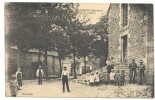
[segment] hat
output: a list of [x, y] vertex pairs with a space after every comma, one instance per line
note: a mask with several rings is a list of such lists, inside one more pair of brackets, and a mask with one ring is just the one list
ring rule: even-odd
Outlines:
[[142, 59], [141, 61], [140, 59], [140, 63], [143, 63]]
[[135, 60], [133, 57], [132, 60]]
[[40, 65], [39, 67], [41, 67]]

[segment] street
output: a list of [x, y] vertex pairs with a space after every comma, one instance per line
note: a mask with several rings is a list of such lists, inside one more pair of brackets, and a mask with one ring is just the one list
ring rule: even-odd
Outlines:
[[[57, 79], [53, 79], [48, 81], [44, 80], [43, 83], [43, 85], [39, 85], [37, 84], [37, 80], [23, 80], [23, 85], [22, 90], [19, 90], [17, 94], [17, 97], [52, 97], [56, 98], [69, 97], [85, 97], [92, 98], [90, 97], [108, 98], [140, 98], [151, 98], [151, 90], [150, 86], [142, 85], [141, 86], [136, 84], [125, 84], [125, 86], [117, 87], [119, 86], [107, 85], [93, 86], [92, 87], [78, 83], [72, 82], [71, 79], [69, 83], [71, 92], [67, 92], [67, 90], [64, 94], [62, 91], [62, 85], [61, 80]], [[9, 83], [6, 83], [6, 96], [11, 96], [10, 94]]]

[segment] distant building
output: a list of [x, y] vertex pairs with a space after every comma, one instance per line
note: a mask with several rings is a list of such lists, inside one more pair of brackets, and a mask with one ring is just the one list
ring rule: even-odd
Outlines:
[[[21, 67], [23, 75], [23, 79], [27, 79], [25, 80], [36, 78], [36, 71], [40, 64], [45, 72], [45, 67], [44, 62], [45, 60], [44, 55], [43, 53], [39, 54], [40, 53], [36, 50], [32, 50], [26, 51], [19, 50], [16, 48], [8, 48], [6, 51], [5, 57], [6, 61], [6, 78], [10, 78], [8, 77], [10, 76], [16, 72], [18, 67]], [[56, 53], [50, 52], [48, 52], [47, 63], [48, 61], [47, 67], [48, 65], [48, 74], [50, 75], [54, 75], [59, 76], [60, 72], [59, 61]]]
[[109, 56], [114, 58], [115, 63], [120, 64], [129, 64], [132, 58], [134, 58], [135, 59], [137, 64], [139, 64], [139, 61], [142, 60], [146, 66], [146, 77], [147, 81], [149, 81], [153, 80], [154, 62], [154, 40], [153, 21], [153, 5], [151, 4], [110, 4], [110, 6], [108, 12], [108, 20], [109, 28], [108, 26], [109, 38]]

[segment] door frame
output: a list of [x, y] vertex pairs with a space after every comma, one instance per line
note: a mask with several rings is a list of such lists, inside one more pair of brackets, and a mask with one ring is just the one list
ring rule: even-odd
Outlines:
[[124, 48], [123, 47], [124, 39], [125, 35], [127, 37], [126, 44], [127, 45], [126, 48], [127, 49], [126, 52], [127, 53], [126, 56], [126, 61], [128, 58], [128, 35], [127, 34], [122, 36], [121, 37], [121, 62], [124, 62], [124, 52], [123, 54]]

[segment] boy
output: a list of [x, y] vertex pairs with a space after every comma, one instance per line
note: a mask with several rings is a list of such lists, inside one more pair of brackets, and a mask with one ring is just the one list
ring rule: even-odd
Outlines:
[[113, 69], [112, 72], [110, 74], [110, 83], [113, 84], [114, 84], [114, 81], [115, 73]]
[[125, 79], [124, 70], [122, 70], [120, 76], [120, 85], [123, 86], [124, 86]]
[[10, 86], [11, 94], [12, 97], [16, 97], [18, 86], [18, 84], [16, 78], [14, 74], [12, 74], [10, 82]]
[[114, 80], [115, 80], [115, 86], [118, 85], [119, 87], [120, 83], [120, 74], [118, 69], [117, 72], [116, 72]]

